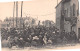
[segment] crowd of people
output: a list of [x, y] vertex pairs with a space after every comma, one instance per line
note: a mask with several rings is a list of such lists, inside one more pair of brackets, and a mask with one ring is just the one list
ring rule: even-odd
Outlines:
[[9, 41], [9, 47], [11, 47], [15, 45], [20, 46], [18, 47], [23, 47], [28, 46], [26, 47], [33, 46], [39, 46], [48, 45], [48, 44], [52, 45], [63, 42], [64, 41], [69, 41], [69, 42], [73, 40], [76, 41], [77, 39], [76, 35], [74, 31], [70, 32], [65, 32], [65, 29], [64, 31], [60, 33], [59, 29], [55, 28], [54, 26], [52, 27], [38, 26], [34, 27], [30, 27], [22, 28], [17, 28], [3, 29], [5, 28], [1, 29], [1, 33], [2, 39], [3, 41], [5, 39]]

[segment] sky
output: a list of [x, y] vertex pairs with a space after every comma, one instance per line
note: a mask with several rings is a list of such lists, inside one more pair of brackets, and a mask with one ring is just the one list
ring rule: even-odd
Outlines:
[[[38, 20], [44, 21], [44, 20], [53, 20], [55, 22], [56, 18], [55, 17], [56, 17], [56, 10], [55, 8], [57, 4], [57, 0], [32, 0], [32, 1], [25, 1], [23, 2], [23, 17], [26, 17], [27, 15], [29, 17], [37, 18]], [[0, 18], [1, 20], [4, 20], [6, 17], [13, 17], [13, 4], [14, 2], [0, 2]], [[20, 17], [21, 14], [21, 1], [18, 2], [18, 17]], [[79, 10], [80, 10], [80, 3], [79, 3]], [[58, 4], [61, 0], [58, 0]], [[16, 17], [16, 12], [15, 12], [15, 17]], [[80, 2], [80, 0], [79, 1]], [[80, 11], [79, 11], [80, 12]]]
[[[55, 7], [56, 7], [57, 4], [57, 0], [32, 0], [32, 1], [25, 1], [23, 2], [23, 17], [25, 17], [25, 16], [29, 16], [34, 18], [37, 18], [38, 20], [44, 21], [44, 20], [53, 20], [55, 22], [55, 13], [56, 13]], [[13, 17], [13, 2], [0, 2], [0, 18], [1, 20], [4, 20], [6, 17]], [[20, 1], [18, 2], [18, 17], [20, 17], [21, 14], [21, 2]], [[60, 0], [58, 1], [59, 4]], [[16, 17], [16, 14], [15, 14], [15, 17]], [[16, 12], [15, 13], [16, 13]]]
[[80, 0], [79, 1], [79, 16], [80, 14]]

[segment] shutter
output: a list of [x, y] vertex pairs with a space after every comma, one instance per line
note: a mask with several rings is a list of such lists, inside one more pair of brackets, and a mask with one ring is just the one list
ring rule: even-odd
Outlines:
[[72, 6], [70, 6], [70, 17], [72, 17]]
[[71, 20], [71, 25], [76, 25], [77, 21], [77, 17], [72, 17]]
[[70, 9], [71, 13], [70, 11], [71, 17], [73, 17], [73, 6], [71, 6]]

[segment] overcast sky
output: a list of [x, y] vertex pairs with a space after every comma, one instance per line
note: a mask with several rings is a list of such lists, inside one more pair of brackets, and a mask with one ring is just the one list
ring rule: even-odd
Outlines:
[[80, 0], [79, 1], [79, 15], [80, 13]]
[[[56, 10], [55, 12], [55, 7], [57, 3], [57, 0], [34, 0], [32, 1], [24, 1], [23, 6], [23, 17], [27, 16], [31, 16], [31, 17], [35, 18], [39, 17], [37, 18], [42, 21], [48, 19], [48, 20], [52, 20], [55, 21], [55, 16]], [[3, 20], [7, 17], [12, 17], [13, 15], [13, 2], [4, 2], [2, 3], [1, 1], [0, 6], [0, 19]], [[19, 6], [18, 15], [20, 18], [21, 12], [20, 14], [21, 10], [20, 12], [21, 8], [20, 6], [21, 4], [20, 0], [18, 4], [19, 4], [18, 8]], [[59, 2], [59, 1], [58, 0], [58, 2]]]
[[[57, 0], [33, 0], [33, 1], [25, 1], [23, 2], [23, 17], [25, 17], [25, 16], [30, 16], [34, 18], [37, 18], [38, 17], [38, 20], [44, 21], [43, 20], [47, 20], [48, 19], [48, 20], [53, 20], [55, 23], [56, 11], [55, 8], [57, 4]], [[13, 17], [13, 2], [0, 2], [0, 18], [1, 20], [4, 20], [6, 17]], [[19, 1], [19, 3], [18, 3], [18, 15], [20, 17], [21, 14], [21, 11], [20, 10], [21, 10], [21, 7], [20, 7], [21, 6], [21, 2]], [[58, 0], [58, 2], [60, 2], [60, 0]], [[79, 4], [79, 7], [80, 7], [80, 4]], [[80, 2], [80, 0], [79, 1]], [[79, 9], [80, 9], [80, 8]]]

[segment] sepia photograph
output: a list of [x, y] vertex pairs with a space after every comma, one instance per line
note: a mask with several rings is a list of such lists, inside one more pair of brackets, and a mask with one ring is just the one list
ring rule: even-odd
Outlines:
[[79, 12], [80, 0], [32, 0], [30, 1], [20, 1], [4, 2], [0, 2], [0, 25], [1, 41], [1, 47], [2, 51], [41, 51], [46, 50], [44, 51], [51, 50], [60, 50], [75, 49], [79, 49], [80, 47], [80, 16]]

